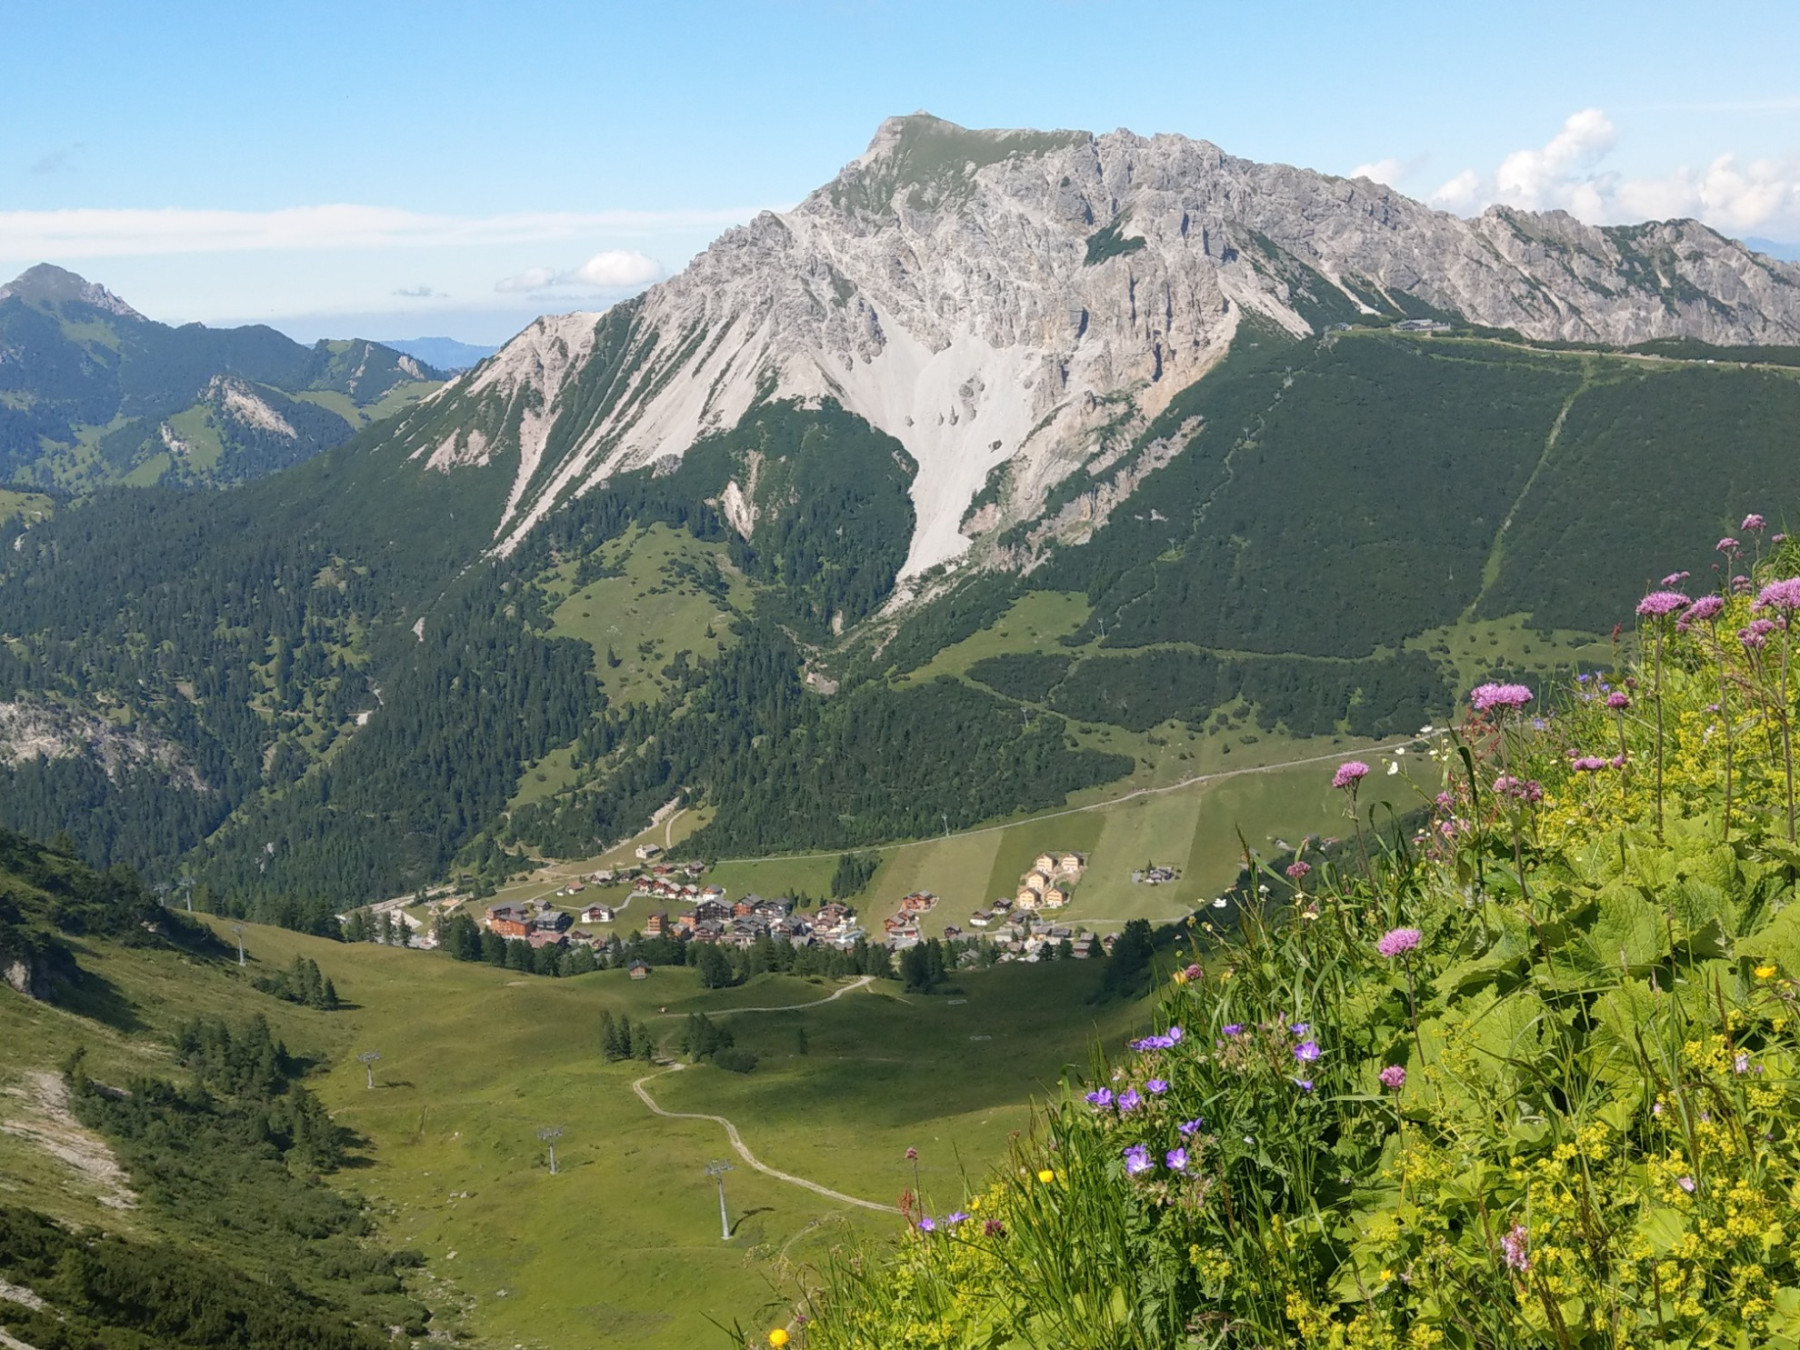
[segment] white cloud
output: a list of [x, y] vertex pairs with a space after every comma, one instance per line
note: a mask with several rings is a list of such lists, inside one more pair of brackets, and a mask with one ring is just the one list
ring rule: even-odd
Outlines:
[[627, 288], [649, 284], [661, 278], [664, 272], [660, 263], [640, 252], [629, 250], [608, 250], [596, 254], [576, 270], [575, 278], [594, 286], [604, 288]]
[[1553, 138], [1541, 148], [1519, 150], [1506, 155], [1491, 176], [1467, 168], [1430, 194], [1431, 205], [1460, 214], [1471, 214], [1497, 202], [1532, 210], [1562, 209], [1589, 223], [1628, 223], [1648, 219], [1695, 218], [1727, 234], [1757, 233], [1800, 239], [1800, 154], [1784, 159], [1759, 159], [1742, 165], [1733, 154], [1721, 154], [1700, 172], [1684, 166], [1662, 177], [1628, 178], [1603, 166], [1619, 139], [1617, 128], [1601, 109], [1591, 108], [1572, 114]]
[[345, 204], [291, 207], [261, 212], [177, 208], [145, 209], [84, 208], [44, 211], [0, 211], [0, 258], [32, 260], [252, 251], [485, 245], [567, 239], [600, 232], [632, 234], [737, 224], [757, 214], [753, 209], [663, 212], [621, 210], [591, 213], [527, 212], [475, 217], [434, 215], [386, 207]]
[[1404, 160], [1397, 157], [1389, 157], [1359, 165], [1352, 169], [1348, 176], [1352, 178], [1365, 178], [1382, 185], [1395, 187], [1423, 168], [1426, 161], [1424, 155]]
[[638, 288], [660, 279], [665, 274], [662, 265], [652, 258], [636, 250], [609, 250], [596, 254], [579, 267], [570, 271], [559, 271], [546, 267], [531, 267], [495, 282], [494, 290], [504, 293], [524, 293], [562, 287], [584, 287], [605, 290], [626, 290]]

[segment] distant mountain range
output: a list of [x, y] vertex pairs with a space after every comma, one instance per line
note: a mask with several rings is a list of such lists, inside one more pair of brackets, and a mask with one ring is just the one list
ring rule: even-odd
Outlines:
[[393, 348], [364, 340], [322, 341], [308, 348], [265, 326], [212, 330], [196, 323], [174, 328], [146, 318], [110, 291], [63, 269], [42, 263], [0, 288], [0, 481], [75, 488], [111, 483], [174, 482], [217, 485], [241, 482], [309, 458], [438, 388], [443, 371]]
[[[186, 857], [213, 883], [273, 904], [300, 895], [346, 905], [466, 869], [496, 879], [526, 847], [575, 857], [626, 836], [675, 799], [708, 808], [695, 848], [721, 855], [858, 847], [1046, 807], [1202, 744], [1396, 734], [1450, 713], [1471, 680], [1568, 660], [1666, 571], [1686, 567], [1703, 589], [1729, 558], [1669, 555], [1670, 540], [1718, 539], [1752, 510], [1795, 530], [1794, 427], [1800, 423], [1800, 271], [1687, 220], [1593, 229], [1559, 213], [1440, 214], [1373, 183], [1246, 161], [1182, 137], [971, 131], [918, 115], [884, 123], [867, 152], [793, 210], [727, 233], [681, 274], [608, 312], [541, 318], [487, 361], [332, 451], [224, 493], [117, 492], [0, 521], [0, 822], [44, 833], [68, 823], [92, 861]], [[177, 415], [134, 405], [122, 302], [64, 272], [38, 301], [0, 300], [0, 319], [49, 331], [110, 402], [56, 404], [65, 420], [187, 439]], [[223, 422], [240, 379], [289, 427], [344, 365], [253, 328], [238, 334], [324, 364], [290, 393], [241, 366], [170, 383]], [[10, 416], [46, 415], [0, 393]]]
[[454, 373], [471, 368], [497, 351], [496, 347], [472, 344], [446, 337], [422, 337], [403, 340], [387, 340], [382, 344], [411, 356], [439, 370]]

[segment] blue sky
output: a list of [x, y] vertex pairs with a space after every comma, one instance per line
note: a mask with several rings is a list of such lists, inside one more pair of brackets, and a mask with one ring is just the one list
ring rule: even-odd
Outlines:
[[136, 4], [0, 1], [0, 40], [9, 54], [0, 125], [0, 276], [48, 258], [104, 283], [154, 318], [274, 322], [297, 336], [441, 334], [497, 342], [540, 311], [600, 307], [679, 267], [733, 220], [794, 203], [863, 149], [882, 117], [922, 108], [963, 124], [1173, 132], [1210, 139], [1231, 153], [1347, 174], [1363, 168], [1411, 195], [1468, 213], [1497, 198], [1608, 221], [1693, 213], [1731, 234], [1800, 243], [1800, 4], [1747, 0], [1708, 9], [1653, 0], [1519, 0], [1504, 6], [1016, 0], [756, 0], [649, 4], [456, 3]]

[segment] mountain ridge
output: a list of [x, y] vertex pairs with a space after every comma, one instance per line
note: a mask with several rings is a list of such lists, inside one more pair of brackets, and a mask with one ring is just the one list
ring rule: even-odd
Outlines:
[[263, 325], [214, 330], [197, 323], [170, 326], [146, 317], [104, 286], [45, 262], [0, 287], [0, 479], [67, 488], [168, 481], [213, 486], [252, 478], [311, 457], [439, 386], [445, 375], [414, 357], [366, 340], [322, 341], [308, 348]]
[[912, 488], [918, 520], [902, 583], [963, 557], [982, 540], [964, 532], [970, 507], [1004, 468], [1005, 483], [976, 537], [1037, 516], [1054, 486], [1143, 427], [1221, 358], [1247, 314], [1299, 336], [1366, 319], [1450, 319], [1541, 339], [1621, 346], [1669, 337], [1738, 344], [1800, 340], [1800, 268], [1762, 257], [1691, 220], [1593, 228], [1559, 211], [1537, 215], [1497, 206], [1470, 221], [1435, 211], [1379, 184], [1235, 158], [1205, 141], [1117, 132], [974, 132], [919, 113], [883, 123], [866, 152], [788, 213], [765, 213], [723, 235], [678, 275], [609, 311], [543, 317], [433, 402], [461, 407], [461, 422], [514, 430], [442, 438], [421, 458], [434, 470], [517, 452], [517, 468], [495, 543], [505, 553], [560, 504], [628, 471], [680, 456], [770, 398], [831, 399], [903, 443], [920, 468]]

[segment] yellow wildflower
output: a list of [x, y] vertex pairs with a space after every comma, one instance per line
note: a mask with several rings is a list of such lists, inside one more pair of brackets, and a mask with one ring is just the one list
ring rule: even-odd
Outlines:
[[1777, 974], [1777, 966], [1771, 963], [1757, 966], [1753, 972], [1758, 980], [1769, 980]]
[[1036, 1174], [1040, 1183], [1049, 1184], [1055, 1179], [1055, 1173], [1050, 1169], [1042, 1169]]
[[768, 1335], [768, 1344], [778, 1350], [787, 1345], [790, 1339], [789, 1334], [784, 1328], [778, 1327], [770, 1331]]

